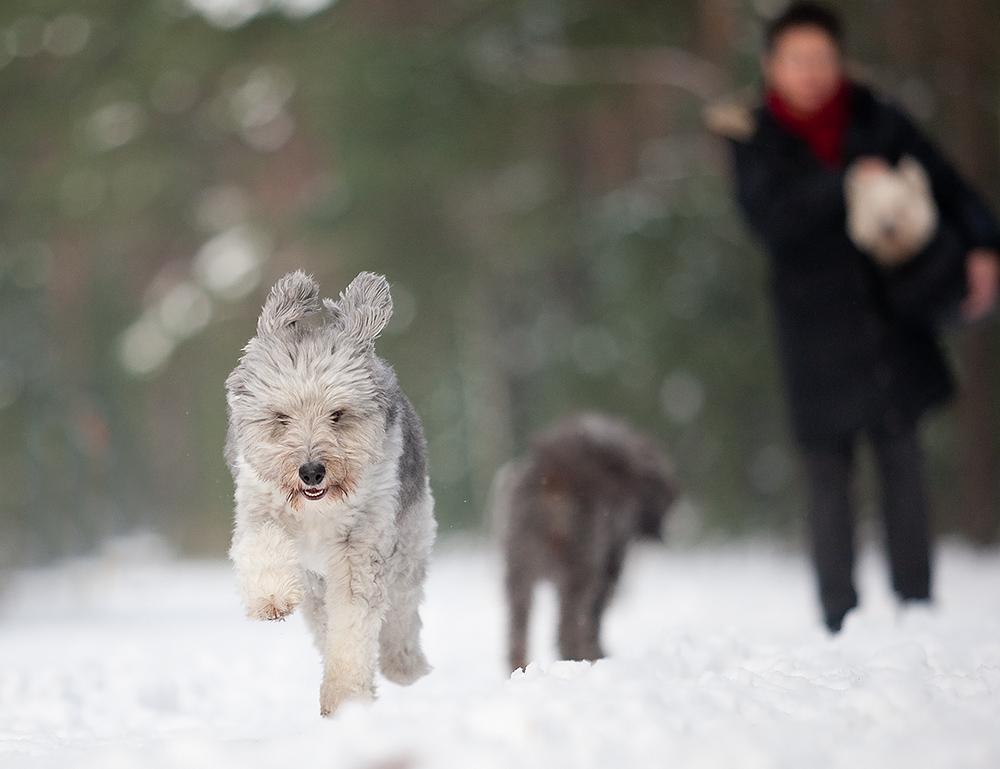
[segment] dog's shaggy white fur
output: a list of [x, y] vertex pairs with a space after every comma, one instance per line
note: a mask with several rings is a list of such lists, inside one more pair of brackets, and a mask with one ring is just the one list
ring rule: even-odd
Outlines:
[[929, 179], [925, 170], [915, 158], [905, 155], [895, 168], [873, 173], [855, 164], [846, 170], [844, 182], [848, 233], [854, 243], [862, 250], [872, 255], [878, 263], [886, 267], [894, 267], [905, 263], [924, 247], [932, 238], [938, 223], [938, 217]]
[[426, 446], [418, 418], [398, 385], [392, 369], [374, 353], [374, 339], [391, 317], [392, 305], [387, 280], [371, 273], [360, 273], [336, 302], [324, 300], [329, 320], [312, 324], [304, 322], [320, 310], [318, 285], [301, 271], [284, 276], [272, 289], [259, 318], [256, 336], [250, 340], [239, 363], [226, 382], [229, 420], [226, 456], [235, 481], [235, 527], [230, 554], [237, 572], [247, 615], [258, 620], [281, 620], [301, 604], [324, 661], [320, 697], [321, 714], [328, 715], [347, 697], [373, 698], [376, 664], [388, 680], [407, 685], [430, 671], [418, 641], [421, 625], [418, 611], [427, 562], [435, 534], [433, 503], [426, 474]]

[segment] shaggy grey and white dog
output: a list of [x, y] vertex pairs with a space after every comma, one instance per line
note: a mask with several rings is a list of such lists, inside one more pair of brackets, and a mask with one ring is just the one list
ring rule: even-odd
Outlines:
[[435, 533], [433, 502], [426, 474], [426, 447], [420, 423], [389, 365], [375, 354], [373, 341], [391, 317], [392, 303], [386, 278], [361, 272], [336, 302], [324, 299], [326, 322], [305, 322], [321, 309], [317, 282], [300, 271], [285, 276], [273, 287], [260, 315], [256, 332], [226, 383], [229, 420], [226, 457], [235, 481], [235, 527], [230, 554], [236, 569], [248, 618], [263, 620], [283, 619], [300, 604], [324, 661], [319, 705], [326, 716], [348, 697], [373, 698], [376, 664], [388, 680], [407, 685], [430, 671], [418, 641], [421, 625], [418, 610], [427, 563]]
[[509, 662], [512, 669], [523, 668], [527, 662], [527, 626], [535, 582], [545, 579], [555, 582], [560, 604], [558, 643], [562, 659], [593, 660], [604, 656], [599, 641], [601, 619], [619, 577], [629, 541], [642, 537], [660, 538], [663, 519], [676, 496], [672, 464], [658, 443], [616, 420], [593, 414], [573, 415], [535, 439], [528, 457], [507, 468], [506, 477], [499, 481], [497, 507], [506, 558], [506, 585], [509, 613]]

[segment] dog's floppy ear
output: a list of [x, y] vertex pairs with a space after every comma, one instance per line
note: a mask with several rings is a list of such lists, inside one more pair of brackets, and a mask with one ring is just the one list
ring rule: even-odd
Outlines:
[[852, 163], [847, 168], [844, 175], [843, 185], [845, 194], [849, 200], [856, 196], [861, 185], [862, 173], [861, 175], [858, 163]]
[[927, 172], [917, 159], [908, 155], [901, 158], [897, 166], [898, 172], [912, 190], [925, 194], [929, 193], [930, 189], [930, 184]]
[[319, 286], [312, 277], [299, 270], [286, 275], [274, 285], [263, 307], [257, 326], [258, 335], [271, 335], [291, 326], [319, 310]]
[[324, 304], [330, 313], [335, 327], [339, 332], [347, 335], [363, 345], [371, 344], [391, 318], [393, 306], [388, 282], [384, 276], [369, 272], [361, 272], [344, 291], [337, 302], [326, 300]]

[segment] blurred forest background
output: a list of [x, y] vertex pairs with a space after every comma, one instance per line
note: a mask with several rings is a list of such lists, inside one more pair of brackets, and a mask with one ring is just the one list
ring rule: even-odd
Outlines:
[[[702, 108], [721, 94], [755, 89], [763, 24], [784, 6], [775, 0], [5, 0], [0, 10], [0, 556], [8, 565], [89, 550], [111, 534], [152, 528], [186, 552], [222, 555], [228, 543], [233, 489], [222, 456], [226, 421], [223, 382], [251, 334], [267, 287], [288, 269], [305, 268], [334, 296], [362, 269], [384, 272], [392, 282], [397, 312], [379, 345], [424, 420], [441, 531], [482, 527], [493, 472], [524, 449], [528, 435], [575, 408], [615, 413], [663, 440], [674, 456], [686, 498], [677, 527], [689, 538], [762, 532], [797, 537], [803, 500], [774, 361], [763, 255], [745, 232], [730, 197], [727, 148], [703, 130]], [[995, 0], [844, 0], [850, 51], [872, 84], [913, 113], [992, 202], [1000, 206], [1000, 17]], [[962, 400], [927, 426], [940, 529], [988, 543], [998, 535], [997, 322], [949, 337], [964, 383]]]

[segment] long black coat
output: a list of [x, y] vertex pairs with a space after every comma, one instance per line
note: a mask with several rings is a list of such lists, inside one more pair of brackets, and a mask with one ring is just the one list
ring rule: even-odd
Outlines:
[[[779, 352], [790, 401], [792, 424], [798, 440], [807, 443], [851, 435], [866, 427], [901, 428], [913, 423], [925, 410], [950, 398], [953, 382], [931, 326], [902, 318], [887, 302], [885, 277], [846, 235], [843, 169], [828, 169], [804, 142], [782, 127], [764, 106], [757, 107], [744, 135], [733, 139], [738, 203], [749, 225], [771, 255], [771, 280]], [[960, 235], [966, 247], [1000, 247], [1000, 231], [988, 209], [904, 114], [874, 97], [868, 89], [855, 85], [851, 98], [851, 115], [845, 139], [844, 165], [863, 155], [879, 155], [894, 164], [906, 153], [917, 158], [928, 172], [941, 215]]]

